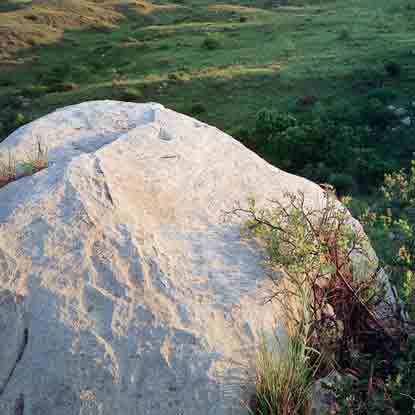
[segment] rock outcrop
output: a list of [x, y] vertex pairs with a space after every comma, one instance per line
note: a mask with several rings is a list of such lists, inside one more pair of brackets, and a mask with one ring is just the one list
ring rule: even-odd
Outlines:
[[243, 402], [249, 400], [253, 386], [255, 346], [259, 330], [274, 331], [278, 326], [276, 305], [264, 302], [270, 286], [264, 271], [260, 249], [254, 243], [241, 240], [238, 221], [222, 222], [223, 213], [252, 195], [262, 204], [270, 197], [282, 197], [284, 191], [304, 191], [308, 202], [317, 206], [322, 200], [322, 190], [315, 184], [272, 167], [231, 137], [212, 127], [154, 104], [139, 104], [99, 101], [64, 108], [19, 129], [0, 144], [0, 151], [12, 150], [17, 156], [29, 153], [40, 139], [49, 148], [49, 168], [32, 176], [22, 178], [0, 189], [0, 322], [4, 342], [0, 346], [0, 414], [42, 415], [235, 415], [248, 413]]

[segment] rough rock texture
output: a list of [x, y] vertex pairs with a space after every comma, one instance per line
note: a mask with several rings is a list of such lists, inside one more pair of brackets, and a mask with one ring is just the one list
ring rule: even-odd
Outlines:
[[22, 297], [14, 294], [8, 290], [0, 291], [0, 331], [2, 338], [0, 345], [0, 394], [4, 391], [7, 386], [9, 380], [13, 375], [13, 373], [23, 354], [26, 344], [28, 335], [25, 318], [25, 314]]
[[19, 155], [29, 153], [39, 139], [49, 147], [50, 168], [30, 177], [23, 178], [0, 189], [0, 290], [7, 290], [0, 299], [1, 324], [9, 334], [0, 347], [0, 414], [59, 415], [232, 415], [248, 413], [243, 403], [252, 392], [253, 358], [259, 330], [273, 331], [277, 325], [275, 305], [263, 303], [269, 288], [262, 264], [261, 249], [240, 239], [240, 223], [222, 221], [223, 212], [253, 194], [261, 204], [269, 197], [279, 198], [285, 190], [305, 192], [308, 202], [317, 206], [322, 201], [322, 191], [317, 185], [272, 167], [229, 136], [212, 127], [154, 104], [145, 105], [101, 100], [64, 108], [19, 129], [0, 145], [0, 151], [10, 148]]

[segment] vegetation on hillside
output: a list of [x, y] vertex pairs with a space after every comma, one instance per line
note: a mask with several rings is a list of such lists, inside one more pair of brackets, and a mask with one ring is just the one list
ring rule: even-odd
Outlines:
[[[15, 128], [58, 107], [87, 100], [109, 98], [140, 102], [155, 101], [202, 119], [244, 140], [255, 138], [246, 136], [255, 126], [257, 113], [264, 108], [293, 114], [299, 123], [317, 117], [321, 111], [352, 115], [366, 105], [366, 97], [378, 94], [389, 104], [405, 105], [411, 101], [414, 61], [412, 32], [415, 22], [415, 11], [408, 1], [366, 0], [273, 1], [267, 0], [215, 3], [205, 0], [184, 0], [179, 3], [134, 1], [102, 1], [71, 0], [63, 15], [81, 15], [90, 22], [90, 16], [111, 17], [112, 28], [92, 30], [89, 25], [78, 24], [73, 31], [62, 21], [55, 18], [57, 7], [70, 0], [53, 1], [38, 0], [15, 12], [0, 12], [0, 32], [8, 35], [0, 37], [5, 44], [1, 51], [17, 49], [0, 68], [1, 137], [3, 138]], [[47, 46], [28, 48], [18, 42], [23, 38], [20, 33], [29, 24], [28, 32], [33, 39], [38, 31], [50, 37], [60, 32]], [[279, 160], [269, 145], [260, 145], [261, 154], [276, 164]], [[26, 16], [41, 16], [40, 5], [54, 16], [35, 22]], [[398, 63], [401, 70], [387, 69]], [[293, 165], [288, 169], [296, 173], [297, 166]], [[335, 148], [343, 143], [334, 141]]]
[[[320, 107], [301, 119], [293, 113], [287, 113], [272, 109], [263, 109], [258, 113], [255, 126], [246, 136], [245, 143], [251, 148], [279, 167], [311, 179], [319, 183], [331, 183], [339, 193], [368, 194], [381, 184], [385, 174], [409, 165], [415, 151], [415, 143], [414, 139], [415, 129], [407, 120], [413, 120], [412, 109], [401, 108], [396, 112], [387, 107], [390, 92], [384, 88], [374, 90], [361, 100], [360, 105], [353, 108], [338, 107], [334, 105], [328, 108]], [[405, 118], [398, 116], [399, 110], [404, 114]]]

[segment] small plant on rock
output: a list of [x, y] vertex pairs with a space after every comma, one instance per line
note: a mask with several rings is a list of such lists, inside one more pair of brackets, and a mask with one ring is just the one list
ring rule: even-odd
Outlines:
[[42, 145], [40, 139], [36, 144], [34, 151], [31, 153], [27, 154], [26, 159], [22, 161], [18, 161], [14, 155], [9, 151], [6, 157], [0, 157], [0, 188], [20, 178], [20, 177], [29, 176], [48, 167], [48, 149]]
[[257, 384], [255, 397], [249, 408], [251, 412], [259, 415], [278, 414], [284, 415], [297, 414], [307, 414], [314, 380], [316, 374], [319, 368], [320, 355], [308, 346], [308, 328], [304, 325], [296, 335], [289, 336], [284, 344], [280, 344], [275, 337], [271, 339], [263, 334], [257, 355]]
[[15, 180], [17, 174], [16, 171], [16, 161], [14, 157], [10, 151], [9, 150], [7, 156], [1, 159], [0, 160], [0, 188], [6, 185], [10, 182], [14, 180]]

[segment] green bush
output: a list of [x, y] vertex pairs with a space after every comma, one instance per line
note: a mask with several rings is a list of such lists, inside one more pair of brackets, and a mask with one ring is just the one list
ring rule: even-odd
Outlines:
[[[263, 109], [256, 114], [254, 129], [244, 142], [268, 161], [279, 167], [307, 177], [315, 181], [329, 181], [330, 174], [341, 192], [348, 191], [367, 192], [379, 186], [385, 174], [409, 163], [411, 156], [415, 151], [412, 129], [402, 125], [394, 113], [387, 108], [385, 101], [394, 96], [393, 90], [382, 88], [373, 90], [368, 97], [355, 104], [341, 102], [327, 110], [322, 106], [306, 113], [298, 114], [284, 113], [274, 109]], [[321, 171], [317, 166], [325, 166]], [[340, 171], [343, 175], [337, 176]]]
[[355, 183], [353, 177], [347, 174], [341, 173], [331, 173], [328, 179], [328, 182], [337, 190], [339, 194], [343, 195], [347, 193], [349, 193], [354, 189], [355, 185]]
[[342, 41], [347, 41], [351, 39], [351, 36], [349, 30], [345, 28], [344, 28], [339, 32], [338, 39]]
[[21, 113], [17, 113], [15, 117], [14, 122], [15, 128], [17, 128], [24, 124], [28, 122], [28, 121], [25, 115]]
[[326, 164], [322, 162], [315, 164], [309, 163], [304, 166], [305, 167], [298, 172], [302, 176], [315, 181], [318, 183], [324, 183], [329, 182], [329, 178], [331, 173], [331, 169], [325, 165]]
[[386, 105], [390, 103], [394, 100], [395, 100], [398, 95], [397, 91], [391, 88], [384, 87], [382, 88], [377, 88], [370, 91], [368, 95], [368, 99], [374, 99], [379, 100], [382, 104]]
[[402, 65], [396, 62], [387, 62], [384, 67], [387, 74], [391, 77], [398, 77], [401, 75], [402, 69]]
[[368, 125], [372, 127], [385, 129], [388, 126], [397, 121], [396, 115], [391, 111], [377, 98], [372, 98], [367, 101], [366, 105], [362, 108], [361, 115], [362, 119], [366, 121]]
[[415, 414], [415, 337], [410, 337], [407, 343], [405, 350], [394, 357], [394, 372], [390, 375], [386, 384], [386, 388], [399, 414]]
[[68, 92], [73, 91], [79, 89], [79, 87], [76, 83], [70, 82], [60, 82], [52, 85], [48, 88], [49, 92]]
[[131, 101], [133, 102], [138, 101], [143, 99], [143, 94], [142, 92], [139, 88], [131, 87], [120, 88], [119, 95], [120, 99], [127, 101]]
[[256, 132], [261, 135], [265, 137], [269, 137], [276, 134], [283, 132], [289, 128], [297, 125], [297, 121], [293, 115], [286, 113], [282, 113], [277, 110], [271, 109], [262, 109], [257, 113], [256, 120]]
[[369, 354], [355, 353], [352, 363], [353, 373], [344, 374], [335, 384], [324, 386], [334, 393], [336, 402], [335, 414], [372, 415], [411, 415], [415, 413], [415, 338], [411, 337], [405, 344], [405, 350], [396, 354], [389, 360], [384, 360], [379, 356]]
[[49, 88], [47, 86], [43, 85], [32, 85], [22, 90], [22, 94], [26, 97], [32, 98], [36, 98], [45, 95], [49, 92]]
[[207, 110], [206, 106], [202, 103], [195, 103], [191, 106], [190, 111], [190, 113], [195, 116], [200, 115], [207, 112]]
[[215, 50], [220, 48], [221, 46], [221, 44], [218, 38], [211, 36], [207, 36], [203, 41], [201, 47], [208, 50]]
[[409, 171], [402, 170], [386, 175], [383, 186], [377, 196], [377, 203], [376, 210], [361, 216], [361, 220], [365, 225], [365, 229], [371, 238], [383, 261], [389, 268], [393, 281], [396, 285], [399, 293], [412, 317], [415, 317], [415, 259], [414, 255], [415, 237], [415, 162], [413, 162], [412, 167]]
[[51, 86], [62, 83], [66, 78], [70, 72], [70, 65], [71, 64], [67, 63], [53, 68], [48, 72], [44, 72], [39, 75], [39, 80], [42, 84], [47, 86]]

